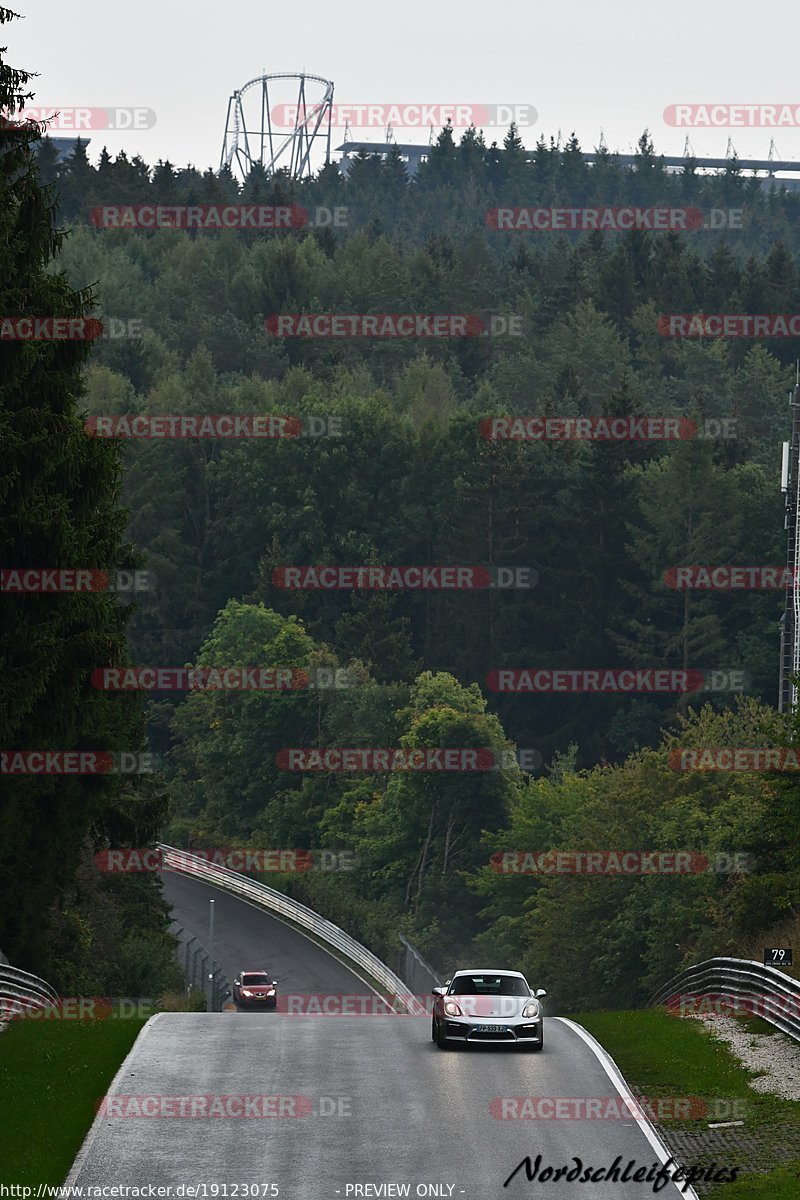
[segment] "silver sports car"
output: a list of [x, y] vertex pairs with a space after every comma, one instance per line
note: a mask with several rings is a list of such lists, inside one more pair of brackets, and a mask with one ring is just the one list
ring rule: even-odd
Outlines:
[[542, 988], [534, 992], [520, 972], [504, 970], [473, 970], [458, 971], [441, 987], [433, 988], [432, 1038], [440, 1048], [477, 1043], [487, 1043], [524, 1045], [533, 1050], [541, 1050], [543, 1045], [543, 1016], [540, 999], [547, 994]]

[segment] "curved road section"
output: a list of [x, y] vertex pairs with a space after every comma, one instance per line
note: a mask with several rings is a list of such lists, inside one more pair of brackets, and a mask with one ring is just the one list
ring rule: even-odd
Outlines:
[[[179, 921], [202, 937], [210, 898], [215, 899], [215, 955], [231, 979], [240, 968], [266, 966], [280, 981], [281, 993], [332, 996], [331, 1015], [317, 1015], [304, 1003], [302, 1012], [163, 1013], [150, 1020], [115, 1078], [68, 1179], [67, 1184], [170, 1188], [150, 1193], [179, 1200], [278, 1196], [286, 1200], [386, 1200], [403, 1196], [479, 1200], [495, 1196], [614, 1200], [695, 1195], [670, 1181], [655, 1189], [652, 1178], [667, 1156], [648, 1125], [628, 1114], [620, 1096], [626, 1085], [595, 1042], [578, 1027], [556, 1018], [546, 1021], [544, 1051], [535, 1054], [503, 1046], [441, 1051], [432, 1043], [430, 1017], [374, 1014], [368, 986], [313, 942], [257, 908], [196, 880], [165, 872], [165, 893]], [[612, 1180], [582, 1182], [582, 1174], [612, 1169]], [[652, 1181], [630, 1178], [643, 1167]]]
[[164, 896], [172, 908], [172, 916], [202, 942], [207, 943], [209, 900], [214, 900], [214, 957], [231, 984], [240, 970], [257, 970], [263, 967], [279, 982], [279, 994], [339, 995], [372, 993], [370, 987], [317, 943], [262, 909], [205, 882], [179, 872], [164, 871], [162, 875]]

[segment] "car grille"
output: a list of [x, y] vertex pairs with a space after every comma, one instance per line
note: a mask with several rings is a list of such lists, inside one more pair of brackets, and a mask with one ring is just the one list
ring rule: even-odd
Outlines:
[[474, 1041], [515, 1041], [515, 1034], [509, 1030], [499, 1030], [488, 1032], [480, 1032], [474, 1031], [469, 1034], [469, 1040]]

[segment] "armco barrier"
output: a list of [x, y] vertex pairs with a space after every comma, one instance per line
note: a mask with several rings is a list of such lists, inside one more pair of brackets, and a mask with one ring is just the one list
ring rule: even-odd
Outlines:
[[301, 903], [272, 888], [229, 869], [209, 862], [188, 852], [160, 844], [164, 867], [203, 879], [228, 892], [246, 899], [269, 912], [284, 917], [310, 932], [365, 972], [391, 996], [405, 1003], [409, 1011], [418, 1011], [413, 999], [412, 989], [369, 950], [334, 924]]
[[21, 1005], [27, 1008], [45, 1008], [48, 1004], [58, 1001], [58, 994], [47, 982], [32, 974], [5, 964], [0, 965], [0, 1022], [2, 1022], [4, 1013], [17, 1008]]
[[665, 1005], [672, 998], [709, 996], [722, 994], [742, 1001], [742, 1011], [759, 1016], [793, 1038], [800, 1040], [800, 982], [774, 967], [763, 965], [756, 960], [716, 957], [690, 967], [676, 976], [656, 992], [648, 1002], [649, 1006]]

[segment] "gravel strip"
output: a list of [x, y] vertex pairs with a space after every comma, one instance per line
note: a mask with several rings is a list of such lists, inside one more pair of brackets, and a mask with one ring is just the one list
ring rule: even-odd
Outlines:
[[[741, 1173], [765, 1173], [800, 1158], [800, 1108], [797, 1112], [777, 1121], [751, 1123], [748, 1119], [743, 1126], [730, 1126], [726, 1128], [683, 1129], [658, 1125], [658, 1131], [676, 1160], [684, 1163], [706, 1165], [714, 1163], [738, 1167]], [[800, 1100], [800, 1044], [780, 1031], [768, 1035], [750, 1033], [737, 1018], [687, 1014], [685, 1019], [701, 1020], [714, 1039], [727, 1045], [733, 1055], [746, 1070], [758, 1072], [758, 1077], [748, 1082], [748, 1086], [759, 1093], [794, 1101]], [[720, 1185], [698, 1181], [694, 1186], [700, 1198], [713, 1197]]]
[[749, 1082], [749, 1087], [762, 1094], [772, 1094], [788, 1100], [800, 1100], [800, 1043], [778, 1031], [769, 1035], [748, 1032], [737, 1019], [731, 1017], [699, 1015], [690, 1019], [700, 1019], [715, 1038], [726, 1043], [745, 1068], [759, 1073], [759, 1077]]

